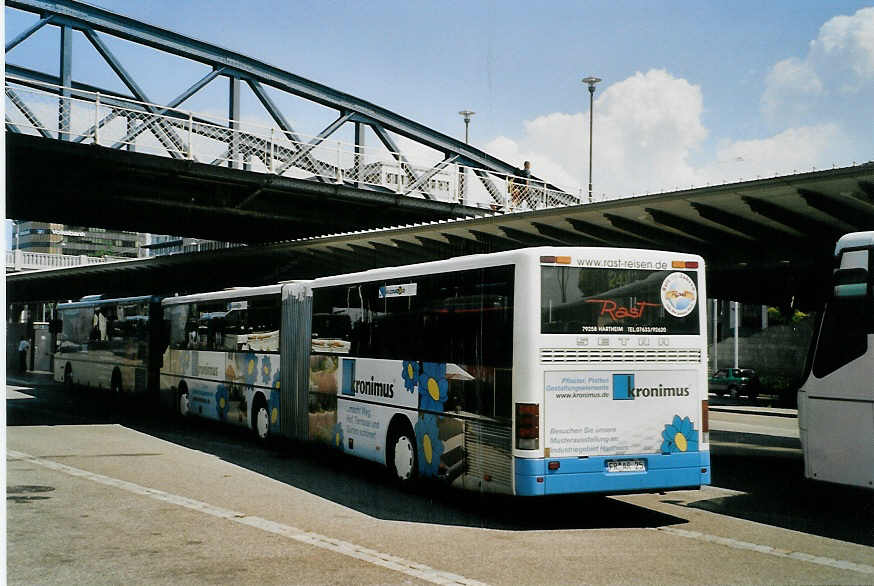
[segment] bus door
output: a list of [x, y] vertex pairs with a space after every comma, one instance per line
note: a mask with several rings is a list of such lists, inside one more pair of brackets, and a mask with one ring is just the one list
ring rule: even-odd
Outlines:
[[833, 279], [832, 295], [825, 309], [816, 343], [810, 375], [799, 393], [799, 424], [805, 459], [805, 476], [814, 479], [870, 487], [874, 486], [874, 370], [874, 303], [872, 299], [872, 254], [869, 246], [839, 248]]

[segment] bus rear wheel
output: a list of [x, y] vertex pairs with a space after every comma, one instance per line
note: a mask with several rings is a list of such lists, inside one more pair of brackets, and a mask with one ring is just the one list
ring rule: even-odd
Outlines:
[[267, 443], [270, 433], [270, 417], [266, 401], [262, 395], [258, 395], [253, 405], [252, 418], [252, 425], [256, 435], [257, 440], [262, 443]]

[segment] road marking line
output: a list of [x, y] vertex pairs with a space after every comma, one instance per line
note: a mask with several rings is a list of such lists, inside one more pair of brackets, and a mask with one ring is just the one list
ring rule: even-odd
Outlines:
[[764, 545], [758, 544], [686, 530], [670, 527], [651, 528], [651, 529], [683, 537], [722, 545], [736, 549], [752, 551], [768, 555], [808, 562], [816, 564], [865, 574], [874, 575], [874, 566], [809, 554], [802, 552], [779, 549]]
[[296, 541], [338, 553], [433, 583], [442, 585], [457, 584], [476, 586], [485, 586], [484, 583], [455, 574], [434, 569], [428, 566], [385, 553], [362, 547], [352, 543], [311, 532], [306, 532], [298, 528], [223, 508], [189, 498], [79, 469], [12, 450], [8, 450], [8, 456], [18, 460], [24, 460], [71, 476], [78, 477], [179, 506], [286, 537]]

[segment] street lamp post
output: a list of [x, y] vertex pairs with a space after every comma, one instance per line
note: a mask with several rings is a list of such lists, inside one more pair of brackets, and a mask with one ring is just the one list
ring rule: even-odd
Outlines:
[[467, 110], [459, 111], [459, 115], [463, 116], [464, 121], [465, 125], [465, 143], [468, 144], [469, 140], [469, 124], [471, 120], [471, 116], [476, 113], [473, 111]]
[[592, 201], [592, 144], [593, 122], [593, 98], [596, 84], [603, 80], [599, 78], [590, 76], [582, 79], [582, 82], [587, 84], [590, 95], [590, 130], [589, 135], [590, 139], [589, 150], [589, 171], [588, 194], [588, 200], [590, 204]]
[[[458, 195], [458, 199], [461, 204], [465, 204], [466, 190], [466, 168], [459, 166], [458, 171], [458, 180], [459, 184]], [[465, 144], [469, 144], [469, 124], [472, 116], [476, 112], [469, 110], [463, 110], [458, 112], [463, 118], [465, 125]]]

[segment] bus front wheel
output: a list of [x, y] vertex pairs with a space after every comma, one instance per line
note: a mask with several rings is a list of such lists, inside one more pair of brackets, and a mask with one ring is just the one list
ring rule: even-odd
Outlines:
[[72, 372], [72, 368], [71, 364], [67, 363], [64, 373], [64, 384], [67, 390], [73, 390], [74, 385], [73, 381]]
[[189, 413], [189, 399], [187, 386], [183, 382], [179, 387], [177, 403], [178, 414], [182, 417], [186, 417]]
[[387, 461], [392, 478], [404, 485], [408, 485], [414, 481], [417, 473], [417, 469], [415, 437], [409, 425], [394, 427], [389, 444], [389, 452], [387, 456]]

